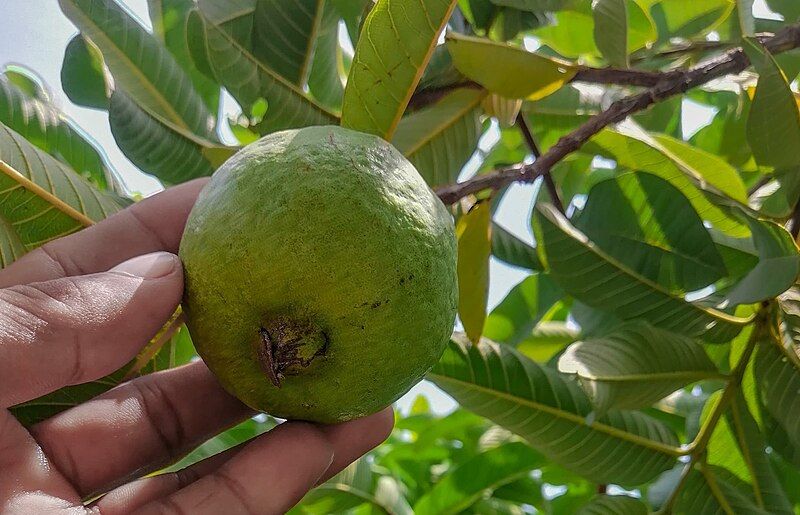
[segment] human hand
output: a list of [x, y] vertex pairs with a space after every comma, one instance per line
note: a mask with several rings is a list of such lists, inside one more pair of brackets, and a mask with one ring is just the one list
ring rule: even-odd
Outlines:
[[[130, 361], [168, 319], [180, 301], [183, 285], [181, 266], [176, 254], [186, 218], [204, 181], [192, 181], [145, 200], [88, 229], [45, 245], [0, 272], [0, 460], [0, 513], [120, 514], [124, 513], [259, 514], [283, 513], [319, 482], [323, 482], [386, 438], [392, 426], [391, 409], [357, 421], [330, 426], [290, 421], [256, 439], [176, 473], [137, 479], [174, 461], [210, 437], [252, 415], [250, 410], [225, 392], [201, 362], [137, 378], [25, 430], [6, 408], [67, 386], [102, 378]], [[110, 492], [87, 507], [81, 500], [101, 492]]]

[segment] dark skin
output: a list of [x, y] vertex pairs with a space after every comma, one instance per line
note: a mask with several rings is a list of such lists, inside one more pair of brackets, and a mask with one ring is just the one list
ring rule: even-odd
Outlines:
[[[262, 436], [177, 473], [137, 479], [173, 461], [207, 439], [254, 414], [221, 388], [202, 361], [135, 379], [25, 430], [6, 408], [67, 386], [98, 379], [126, 364], [170, 317], [182, 297], [183, 274], [176, 254], [186, 219], [204, 180], [184, 184], [143, 201], [86, 230], [52, 242], [32, 252], [0, 272], [0, 409], [0, 512], [14, 514], [46, 513], [115, 515], [132, 513], [251, 514], [284, 513], [308, 492], [388, 437], [394, 419], [389, 409], [360, 420], [329, 426], [290, 421]], [[82, 499], [100, 492], [110, 492], [86, 507]]]

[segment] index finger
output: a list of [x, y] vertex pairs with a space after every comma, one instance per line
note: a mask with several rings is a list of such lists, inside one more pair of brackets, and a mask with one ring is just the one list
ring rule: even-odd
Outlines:
[[107, 270], [127, 259], [140, 255], [158, 251], [177, 253], [180, 241], [188, 215], [200, 191], [208, 179], [203, 178], [191, 181], [164, 191], [135, 204], [88, 228], [69, 236], [52, 241], [27, 254], [0, 272], [0, 288], [67, 277], [91, 274]]

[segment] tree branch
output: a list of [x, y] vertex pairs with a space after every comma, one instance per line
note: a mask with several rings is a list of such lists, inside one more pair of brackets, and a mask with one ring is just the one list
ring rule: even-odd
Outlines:
[[[441, 187], [436, 190], [441, 200], [446, 204], [451, 204], [463, 197], [489, 188], [499, 189], [513, 182], [531, 182], [541, 175], [548, 173], [552, 167], [568, 155], [576, 151], [593, 136], [609, 125], [619, 122], [631, 115], [641, 111], [656, 103], [726, 75], [740, 73], [750, 65], [749, 60], [741, 47], [729, 51], [687, 70], [670, 72], [663, 75], [656, 85], [640, 93], [627, 97], [615, 102], [606, 110], [594, 116], [571, 133], [563, 137], [537, 160], [529, 165], [519, 164], [490, 172], [460, 183]], [[800, 24], [794, 24], [785, 28], [775, 35], [764, 40], [765, 47], [772, 53], [776, 54], [800, 47]]]

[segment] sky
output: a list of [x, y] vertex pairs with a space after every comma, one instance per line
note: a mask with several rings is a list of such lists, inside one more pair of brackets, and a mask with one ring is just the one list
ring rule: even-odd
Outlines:
[[[128, 190], [148, 196], [161, 190], [159, 182], [154, 178], [138, 170], [118, 149], [111, 134], [106, 112], [74, 106], [67, 98], [60, 86], [60, 70], [65, 47], [77, 30], [61, 13], [57, 0], [0, 0], [0, 19], [14, 21], [6, 24], [0, 34], [0, 67], [16, 64], [21, 64], [35, 71], [47, 86], [56, 105], [102, 148], [111, 164], [123, 180]], [[512, 185], [496, 214], [495, 220], [526, 242], [533, 243], [529, 226], [531, 202], [536, 187], [530, 185]], [[527, 276], [527, 271], [504, 265], [492, 259], [490, 274], [489, 308], [493, 307], [501, 301], [512, 287]], [[452, 409], [454, 404], [448, 397], [429, 384], [424, 383], [417, 386], [398, 404], [405, 409], [419, 392], [429, 397], [435, 410], [442, 412]], [[692, 132], [710, 121], [711, 112], [690, 103], [685, 103], [683, 124], [686, 131]], [[146, 27], [150, 28], [146, 0], [123, 0], [119, 1]], [[762, 18], [770, 14], [763, 0], [755, 0], [754, 13]], [[229, 97], [222, 103], [224, 114], [234, 114], [238, 108]], [[489, 145], [493, 136], [490, 134], [481, 144]]]

